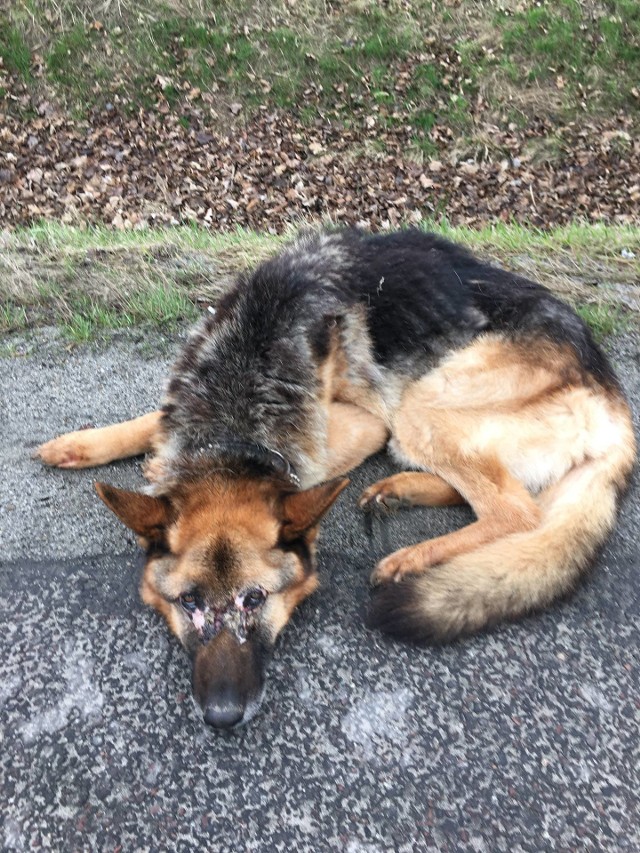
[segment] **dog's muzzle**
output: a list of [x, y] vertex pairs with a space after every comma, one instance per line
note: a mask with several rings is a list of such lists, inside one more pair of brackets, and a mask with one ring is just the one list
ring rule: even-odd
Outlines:
[[246, 723], [258, 712], [264, 693], [265, 671], [269, 656], [267, 647], [256, 633], [241, 643], [236, 635], [225, 627], [216, 636], [197, 650], [194, 658], [193, 679], [194, 694], [203, 711], [204, 722], [218, 729], [231, 729]]

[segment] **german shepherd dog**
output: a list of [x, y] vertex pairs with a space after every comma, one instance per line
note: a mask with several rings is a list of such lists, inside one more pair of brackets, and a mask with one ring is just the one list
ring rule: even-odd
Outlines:
[[349, 481], [343, 475], [386, 445], [405, 470], [368, 487], [359, 500], [363, 508], [469, 503], [478, 520], [455, 532], [405, 547], [382, 560], [374, 569], [369, 624], [391, 634], [418, 641], [448, 641], [539, 609], [572, 590], [614, 525], [618, 501], [635, 462], [635, 443], [629, 411], [615, 374], [578, 315], [540, 285], [476, 259], [465, 250], [434, 235], [411, 230], [382, 236], [340, 229], [306, 234], [249, 274], [244, 274], [194, 329], [174, 367], [162, 409], [122, 424], [67, 434], [41, 446], [36, 453], [47, 464], [70, 468], [92, 466], [150, 451], [144, 495], [97, 483], [100, 498], [138, 537], [147, 554], [141, 585], [142, 600], [160, 613], [193, 657], [193, 686], [207, 724], [226, 729], [248, 722], [260, 706], [269, 651], [297, 605], [317, 588], [314, 554], [319, 522]]

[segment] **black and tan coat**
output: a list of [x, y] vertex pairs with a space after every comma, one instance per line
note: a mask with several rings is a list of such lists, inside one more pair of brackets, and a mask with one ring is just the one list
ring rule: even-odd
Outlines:
[[65, 435], [39, 448], [40, 459], [55, 466], [84, 467], [151, 450], [146, 495], [97, 486], [102, 499], [140, 537], [149, 554], [142, 582], [142, 598], [157, 609], [194, 657], [194, 688], [208, 723], [229, 727], [250, 719], [260, 703], [266, 657], [297, 604], [315, 589], [314, 546], [319, 522], [346, 484], [343, 475], [386, 444], [405, 471], [368, 487], [359, 501], [363, 507], [469, 503], [478, 518], [462, 530], [401, 549], [375, 566], [370, 624], [389, 633], [423, 641], [446, 641], [545, 606], [574, 587], [614, 525], [617, 505], [635, 460], [635, 443], [628, 409], [614, 373], [579, 317], [541, 286], [477, 260], [466, 251], [435, 236], [411, 230], [379, 237], [352, 230], [307, 235], [244, 277], [195, 328], [173, 370], [163, 408], [128, 423]]

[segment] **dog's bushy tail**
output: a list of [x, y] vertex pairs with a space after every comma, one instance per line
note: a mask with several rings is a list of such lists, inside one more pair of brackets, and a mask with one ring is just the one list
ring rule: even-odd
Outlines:
[[582, 464], [539, 496], [543, 519], [535, 531], [512, 534], [445, 563], [427, 569], [424, 574], [385, 584], [374, 592], [368, 619], [369, 626], [398, 637], [419, 642], [444, 642], [485, 629], [501, 621], [512, 620], [548, 605], [574, 588], [614, 526], [619, 496], [626, 486], [635, 456], [632, 432], [629, 442], [600, 459]]

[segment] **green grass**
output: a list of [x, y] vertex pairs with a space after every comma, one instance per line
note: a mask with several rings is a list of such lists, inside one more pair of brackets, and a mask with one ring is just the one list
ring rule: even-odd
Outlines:
[[96, 339], [108, 332], [144, 325], [160, 327], [169, 332], [173, 331], [180, 323], [196, 321], [198, 311], [195, 305], [179, 286], [169, 284], [165, 282], [145, 289], [141, 289], [119, 299], [112, 305], [107, 301], [97, 301], [82, 295], [74, 295], [67, 301], [59, 294], [64, 303], [64, 308], [59, 309], [68, 315], [61, 323], [63, 335], [72, 343], [83, 343]]
[[182, 321], [194, 321], [197, 315], [197, 310], [193, 303], [183, 291], [168, 284], [160, 284], [148, 290], [140, 291], [131, 295], [126, 301], [124, 307], [129, 324], [137, 324], [141, 322], [149, 322], [153, 324], [172, 327]]
[[576, 311], [590, 328], [597, 342], [602, 344], [610, 335], [618, 334], [628, 329], [631, 321], [629, 315], [618, 305], [605, 302], [603, 303], [576, 305]]
[[29, 322], [26, 310], [24, 306], [14, 304], [12, 301], [6, 300], [0, 304], [0, 333], [14, 332], [23, 330], [28, 327]]
[[[640, 227], [631, 225], [588, 224], [577, 221], [571, 224], [548, 229], [538, 229], [514, 223], [497, 222], [475, 230], [464, 226], [451, 226], [444, 220], [425, 226], [452, 240], [461, 242], [478, 251], [492, 250], [499, 254], [514, 255], [524, 252], [548, 255], [569, 252], [577, 257], [583, 256], [595, 259], [614, 261], [624, 268], [627, 264], [621, 254], [623, 249], [634, 252], [640, 259]], [[632, 261], [634, 272], [640, 270], [640, 261]]]
[[602, 101], [606, 99], [609, 107], [637, 103], [633, 90], [640, 79], [640, 5], [634, 0], [609, 0], [603, 3], [581, 3], [576, 0], [547, 0], [509, 14], [501, 10], [494, 18], [497, 27], [502, 31], [503, 67], [512, 81], [523, 85], [561, 79], [572, 94], [579, 87], [590, 89], [592, 98]]
[[[239, 229], [233, 232], [216, 233], [194, 224], [168, 228], [147, 228], [127, 230], [115, 230], [106, 226], [79, 227], [47, 221], [24, 228], [19, 228], [6, 237], [8, 246], [60, 254], [96, 251], [111, 253], [135, 248], [148, 252], [159, 247], [181, 251], [192, 249], [207, 250], [213, 257], [231, 253], [243, 263], [251, 263], [269, 250], [274, 250], [295, 231], [283, 237]], [[577, 221], [571, 224], [548, 229], [534, 228], [514, 223], [496, 222], [478, 229], [451, 225], [444, 219], [428, 221], [422, 227], [480, 250], [491, 249], [515, 253], [529, 249], [555, 252], [567, 250], [591, 253], [596, 258], [619, 259], [623, 249], [633, 252], [640, 258], [640, 226], [593, 224]], [[638, 269], [640, 261], [620, 261], [624, 265]]]
[[72, 315], [67, 322], [62, 323], [61, 330], [64, 338], [71, 343], [78, 344], [86, 343], [97, 339], [108, 327], [95, 321], [93, 317], [80, 312]]
[[54, 221], [47, 220], [31, 226], [17, 229], [7, 236], [7, 243], [27, 251], [31, 249], [38, 252], [52, 253], [59, 257], [95, 251], [109, 253], [136, 249], [143, 252], [151, 252], [159, 248], [183, 251], [193, 249], [206, 249], [217, 255], [232, 249], [241, 258], [244, 252], [249, 261], [254, 253], [266, 245], [275, 246], [282, 242], [283, 238], [239, 229], [219, 235], [194, 224], [165, 229], [161, 228], [148, 228], [125, 230], [118, 230], [102, 225], [87, 227], [70, 226]]
[[84, 61], [91, 49], [92, 39], [82, 26], [77, 26], [63, 35], [53, 43], [47, 54], [46, 60], [48, 71], [52, 79], [60, 83], [67, 83], [70, 77], [76, 77], [78, 73], [78, 68]]
[[[324, 114], [360, 106], [365, 117], [367, 103], [379, 106], [387, 123], [416, 121], [417, 133], [424, 136], [426, 113], [445, 119], [449, 112], [448, 84], [443, 82], [445, 72], [436, 65], [418, 77], [409, 98], [396, 94], [399, 64], [418, 65], [425, 23], [419, 4], [408, 11], [393, 6], [384, 10], [373, 4], [349, 4], [338, 14], [329, 14], [323, 4], [301, 4], [300, 9], [276, 1], [270, 16], [254, 4], [240, 0], [207, 8], [195, 5], [176, 14], [174, 8], [144, 0], [137, 4], [102, 4], [94, 0], [84, 0], [56, 5], [57, 19], [51, 24], [51, 7], [43, 0], [30, 0], [28, 15], [13, 8], [0, 17], [0, 31], [7, 31], [8, 66], [25, 76], [31, 66], [30, 45], [44, 53], [47, 83], [77, 116], [116, 98], [124, 109], [153, 108], [163, 99], [183, 114], [188, 92], [195, 88], [213, 97], [220, 106], [238, 100], [244, 105], [243, 118], [264, 105], [304, 111], [307, 123]], [[342, 87], [341, 98], [336, 98], [336, 86]]]
[[420, 41], [418, 33], [412, 28], [387, 14], [381, 9], [374, 6], [370, 9], [369, 14], [359, 16], [356, 24], [359, 30], [359, 39], [356, 43], [355, 50], [365, 59], [374, 60], [379, 63], [388, 63], [399, 56], [408, 54]]
[[[250, 40], [243, 34], [236, 31], [230, 23], [216, 22], [197, 23], [189, 19], [175, 16], [154, 22], [151, 28], [151, 42], [153, 46], [151, 73], [169, 68], [181, 68], [186, 79], [194, 85], [209, 86], [214, 80], [221, 81], [240, 78], [249, 71], [257, 56], [257, 52]], [[138, 48], [144, 58], [147, 44], [140, 33], [136, 33]]]
[[[238, 271], [250, 267], [276, 251], [286, 238], [246, 231], [218, 235], [196, 226], [118, 232], [105, 227], [77, 228], [49, 222], [7, 234], [0, 262], [0, 331], [21, 331], [34, 325], [59, 324], [69, 341], [79, 343], [100, 337], [111, 331], [145, 324], [171, 331], [179, 324], [195, 320], [203, 306], [216, 300]], [[512, 224], [497, 224], [477, 230], [451, 226], [444, 220], [429, 223], [424, 226], [516, 271], [537, 279], [574, 303], [599, 338], [623, 329], [635, 318], [617, 305], [613, 283], [634, 287], [640, 277], [640, 227], [575, 224], [545, 231]], [[623, 248], [635, 254], [631, 260], [622, 256]]]
[[2, 26], [2, 18], [0, 15], [0, 55], [4, 67], [20, 76], [27, 82], [31, 76], [31, 51], [21, 31], [9, 23]]
[[[209, 3], [193, 0], [173, 3], [144, 0], [105, 3], [100, 0], [29, 0], [28, 4], [10, 4], [0, 15], [0, 50], [5, 68], [25, 81], [34, 100], [61, 105], [77, 120], [110, 102], [127, 112], [171, 108], [185, 125], [243, 123], [263, 109], [280, 108], [295, 112], [304, 126], [329, 118], [355, 130], [374, 114], [378, 128], [411, 127], [414, 147], [422, 156], [436, 156], [435, 132], [443, 124], [470, 138], [478, 127], [515, 123], [523, 127], [534, 115], [584, 120], [590, 116], [611, 116], [623, 107], [632, 115], [639, 105], [640, 55], [640, 4], [635, 0], [525, 0], [516, 4], [495, 0], [461, 0], [455, 4], [422, 2], [379, 4], [366, 0], [334, 6], [303, 0], [255, 4], [249, 0]], [[26, 113], [34, 107], [21, 99], [9, 99], [3, 82], [0, 98], [12, 110]], [[228, 107], [236, 102], [242, 106], [234, 119]], [[43, 55], [44, 66], [34, 59]]]

